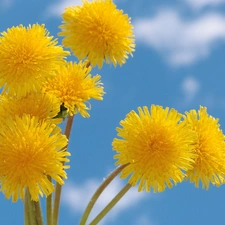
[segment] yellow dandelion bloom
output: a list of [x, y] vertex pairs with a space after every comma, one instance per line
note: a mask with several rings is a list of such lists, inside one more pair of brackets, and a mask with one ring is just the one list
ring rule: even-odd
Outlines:
[[199, 111], [193, 110], [186, 112], [185, 122], [191, 125], [192, 129], [196, 132], [197, 139], [195, 143], [195, 150], [197, 157], [193, 166], [193, 169], [187, 171], [188, 178], [190, 178], [190, 181], [194, 183], [196, 187], [199, 187], [199, 183], [202, 182], [202, 188], [208, 189], [211, 182], [214, 185], [219, 186], [223, 183], [225, 175], [225, 137], [222, 131], [219, 127], [218, 120], [213, 117], [208, 115], [206, 107], [200, 107]]
[[40, 89], [41, 84], [45, 79], [54, 75], [56, 70], [59, 65], [64, 63], [64, 57], [70, 54], [68, 52], [64, 51], [62, 47], [57, 45], [57, 40], [50, 36], [44, 25], [35, 24], [27, 27], [20, 26], [9, 28], [6, 32], [2, 32], [0, 38], [0, 86], [4, 86], [4, 89], [10, 94], [15, 94], [19, 97], [25, 96], [28, 93], [35, 90]]
[[59, 123], [63, 120], [59, 119], [52, 119], [57, 116], [60, 110], [60, 106], [61, 102], [58, 98], [53, 95], [33, 92], [33, 93], [28, 94], [24, 97], [18, 99], [16, 96], [0, 95], [0, 117], [4, 119], [5, 118], [9, 116], [13, 117], [17, 116], [21, 117], [25, 114], [32, 116], [38, 117], [40, 121], [48, 120], [52, 122], [53, 123]]
[[90, 104], [87, 102], [92, 98], [98, 100], [102, 100], [103, 98], [104, 92], [102, 84], [100, 80], [101, 76], [97, 75], [92, 77], [90, 73], [91, 67], [87, 67], [86, 63], [81, 62], [77, 64], [76, 63], [68, 62], [66, 66], [62, 66], [59, 70], [57, 75], [53, 79], [49, 79], [48, 81], [43, 84], [43, 88], [44, 92], [52, 94], [59, 98], [64, 107], [65, 107], [70, 115], [74, 114], [79, 113], [84, 117], [89, 117], [87, 110], [91, 109], [90, 108]]
[[31, 118], [29, 115], [25, 115], [21, 118], [17, 117], [13, 121], [11, 118], [7, 119], [3, 129], [0, 132], [0, 175], [1, 191], [5, 194], [6, 198], [11, 198], [15, 202], [19, 198], [24, 199], [24, 191], [27, 187], [31, 195], [32, 200], [37, 201], [39, 200], [39, 195], [43, 196], [43, 194], [48, 195], [54, 191], [54, 185], [49, 181], [47, 176], [51, 177], [59, 183], [64, 184], [62, 178], [68, 178], [64, 169], [69, 167], [64, 165], [64, 163], [69, 161], [66, 157], [70, 155], [65, 149], [67, 142], [66, 136], [58, 132], [58, 133], [51, 134], [55, 126], [44, 122], [40, 124], [38, 119], [34, 117]]
[[185, 176], [184, 171], [192, 168], [193, 159], [195, 156], [192, 150], [192, 144], [194, 141], [195, 136], [193, 131], [189, 127], [184, 124], [179, 122], [182, 116], [174, 109], [165, 108], [158, 106], [152, 105], [149, 112], [148, 107], [144, 106], [142, 110], [141, 106], [138, 109], [139, 115], [134, 111], [129, 112], [125, 119], [120, 122], [121, 128], [117, 128], [119, 139], [115, 138], [112, 143], [113, 149], [118, 153], [113, 157], [117, 160], [116, 165], [120, 164], [122, 165], [129, 164], [122, 171], [121, 178], [125, 178], [131, 175], [128, 182], [133, 186], [138, 183], [138, 190], [141, 191], [145, 189], [148, 193], [152, 189], [156, 192], [164, 191], [167, 185], [170, 188], [183, 180]]
[[104, 61], [107, 63], [113, 63], [114, 66], [124, 64], [129, 54], [131, 55], [135, 48], [133, 31], [133, 27], [130, 22], [130, 19], [127, 14], [123, 14], [123, 10], [118, 10], [112, 0], [95, 0], [90, 2], [83, 0], [83, 6], [73, 6], [66, 8], [64, 13], [62, 14], [63, 20], [63, 24], [59, 27], [63, 31], [59, 32], [59, 36], [64, 36], [63, 43], [65, 47], [70, 47], [76, 57], [80, 60], [87, 58], [93, 66], [97, 65], [101, 68]]

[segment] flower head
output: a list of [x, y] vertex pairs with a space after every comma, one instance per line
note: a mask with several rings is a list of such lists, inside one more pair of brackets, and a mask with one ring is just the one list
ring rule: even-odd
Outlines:
[[23, 27], [22, 25], [8, 29], [7, 32], [2, 32], [0, 38], [0, 86], [4, 85], [4, 89], [10, 94], [15, 94], [15, 92], [18, 97], [22, 97], [34, 90], [40, 89], [41, 84], [45, 79], [54, 75], [56, 70], [58, 66], [64, 63], [64, 57], [70, 54], [62, 49], [64, 48], [57, 46], [57, 40], [50, 36], [48, 32], [43, 25], [34, 24], [33, 26]]
[[193, 169], [188, 170], [187, 174], [191, 182], [195, 183], [195, 187], [199, 187], [199, 182], [202, 181], [202, 187], [208, 189], [211, 182], [213, 185], [220, 186], [224, 182], [225, 172], [225, 137], [222, 131], [219, 127], [218, 120], [208, 115], [206, 107], [200, 107], [199, 111], [193, 110], [186, 112], [185, 122], [192, 126], [191, 127], [196, 133], [197, 138], [194, 144], [194, 149], [197, 156], [193, 165]]
[[193, 132], [184, 124], [179, 122], [182, 116], [175, 109], [163, 108], [160, 106], [151, 105], [150, 113], [146, 106], [142, 108], [138, 108], [139, 115], [134, 111], [129, 112], [125, 119], [120, 122], [121, 128], [117, 128], [119, 139], [115, 138], [112, 143], [113, 149], [119, 153], [113, 157], [119, 160], [115, 163], [120, 165], [128, 164], [122, 171], [121, 177], [125, 178], [130, 175], [129, 183], [134, 186], [139, 182], [139, 192], [146, 188], [146, 191], [150, 191], [151, 187], [155, 192], [162, 192], [167, 186], [170, 188], [175, 184], [182, 181], [185, 175], [182, 172], [192, 168], [191, 164], [195, 156], [192, 151], [192, 144], [195, 137]]
[[5, 194], [6, 198], [12, 197], [12, 201], [16, 201], [20, 198], [24, 199], [24, 191], [27, 187], [31, 195], [32, 200], [37, 201], [39, 200], [39, 193], [42, 197], [43, 194], [48, 195], [54, 191], [54, 186], [48, 179], [48, 175], [61, 184], [64, 184], [62, 178], [68, 178], [64, 169], [69, 167], [64, 165], [64, 162], [70, 161], [65, 157], [70, 155], [65, 149], [67, 142], [67, 138], [60, 133], [52, 133], [54, 126], [44, 122], [40, 124], [38, 118], [32, 117], [32, 119], [29, 115], [25, 115], [21, 118], [17, 117], [13, 121], [11, 118], [7, 119], [3, 129], [0, 132], [0, 175], [1, 191]]
[[45, 94], [33, 92], [34, 93], [27, 94], [25, 97], [21, 98], [17, 98], [16, 96], [0, 95], [0, 118], [4, 119], [10, 116], [14, 118], [17, 116], [21, 117], [25, 114], [39, 118], [39, 121], [45, 121], [47, 120], [52, 122], [53, 123], [59, 123], [62, 121], [59, 119], [52, 119], [57, 116], [60, 110], [60, 106], [61, 102], [56, 96], [48, 94]]
[[49, 79], [48, 81], [44, 83], [43, 87], [43, 91], [54, 95], [60, 99], [62, 104], [67, 110], [70, 115], [74, 114], [79, 113], [84, 117], [89, 117], [87, 110], [90, 109], [87, 104], [90, 99], [93, 98], [97, 100], [102, 100], [103, 98], [104, 92], [102, 84], [100, 80], [101, 77], [99, 75], [93, 76], [90, 73], [91, 69], [90, 65], [88, 68], [86, 63], [81, 62], [77, 64], [75, 63], [69, 62], [66, 66], [62, 66], [59, 70], [57, 75], [53, 79]]
[[130, 19], [127, 14], [123, 14], [123, 10], [118, 10], [112, 0], [94, 0], [91, 2], [84, 0], [82, 6], [74, 6], [66, 8], [62, 16], [64, 23], [59, 27], [63, 30], [58, 34], [61, 36], [65, 36], [63, 43], [65, 47], [69, 47], [78, 58], [80, 60], [87, 58], [93, 66], [97, 65], [101, 68], [105, 60], [108, 63], [113, 63], [115, 67], [117, 64], [121, 65], [125, 63], [129, 53], [131, 56], [135, 46], [134, 42], [133, 27], [130, 22]]

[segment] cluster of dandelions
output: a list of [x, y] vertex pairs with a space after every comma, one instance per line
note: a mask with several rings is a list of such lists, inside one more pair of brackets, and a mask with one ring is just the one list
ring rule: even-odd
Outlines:
[[224, 183], [225, 179], [225, 137], [218, 123], [218, 120], [208, 114], [206, 107], [200, 106], [199, 111], [191, 110], [183, 115], [173, 108], [171, 109], [156, 105], [151, 105], [149, 109], [147, 106], [138, 108], [138, 113], [133, 110], [127, 114], [125, 119], [120, 122], [120, 127], [117, 128], [118, 138], [115, 138], [112, 143], [113, 149], [118, 153], [113, 157], [117, 160], [116, 165], [120, 165], [108, 177], [99, 188], [93, 196], [85, 211], [80, 224], [84, 225], [91, 210], [97, 199], [108, 184], [121, 172], [120, 178], [129, 178], [128, 182], [112, 200], [96, 217], [89, 225], [97, 224], [125, 194], [132, 186], [138, 185], [138, 191], [146, 190], [148, 193], [151, 189], [155, 192], [160, 192], [164, 191], [166, 187], [171, 188], [178, 183], [188, 179], [198, 187], [202, 184], [202, 188], [208, 189], [211, 184], [218, 187]]
[[[82, 6], [73, 6], [66, 8], [62, 15], [63, 19], [59, 36], [63, 36], [62, 46], [58, 45], [57, 40], [49, 34], [44, 25], [35, 24], [27, 27], [20, 25], [1, 33], [0, 40], [0, 84], [2, 91], [0, 98], [0, 117], [1, 121], [0, 136], [0, 177], [1, 191], [7, 199], [11, 198], [14, 202], [21, 198], [24, 202], [25, 208], [25, 225], [43, 225], [39, 196], [46, 196], [47, 225], [57, 225], [59, 211], [61, 188], [67, 176], [66, 171], [69, 167], [68, 163], [70, 154], [67, 150], [74, 115], [79, 113], [84, 117], [89, 117], [90, 99], [102, 100], [105, 93], [100, 75], [91, 76], [92, 66], [102, 67], [103, 63], [111, 63], [115, 66], [124, 64], [135, 48], [133, 30], [129, 17], [116, 7], [112, 0], [94, 0], [90, 2], [84, 0]], [[131, 187], [138, 184], [138, 190], [160, 192], [188, 178], [198, 187], [201, 181], [203, 188], [207, 189], [210, 183], [219, 187], [224, 181], [225, 173], [225, 153], [224, 136], [219, 127], [218, 120], [208, 115], [206, 108], [200, 107], [199, 111], [192, 110], [183, 115], [172, 109], [152, 105], [149, 111], [148, 107], [138, 108], [138, 113], [131, 111], [120, 123], [121, 127], [117, 129], [119, 138], [113, 140], [113, 149], [117, 152], [115, 156], [117, 168], [103, 183], [94, 194], [81, 219], [80, 225], [84, 225], [98, 197], [110, 182], [120, 173], [122, 178], [129, 178], [128, 183], [114, 199], [99, 214], [90, 224], [97, 224]], [[63, 47], [69, 48], [79, 61], [75, 62], [67, 62], [66, 57], [70, 55], [70, 51], [65, 51]], [[68, 119], [64, 135], [59, 125], [63, 122], [66, 117]]]
[[152, 187], [154, 192], [159, 192], [164, 191], [166, 187], [170, 188], [185, 179], [190, 179], [198, 188], [201, 181], [202, 187], [208, 189], [210, 184], [219, 186], [224, 182], [225, 174], [225, 137], [222, 131], [219, 127], [218, 120], [208, 115], [206, 107], [200, 107], [197, 113], [196, 110], [191, 110], [183, 115], [179, 113], [174, 109], [165, 108], [158, 106], [152, 105], [149, 111], [148, 107], [138, 108], [139, 114], [132, 110], [120, 124], [123, 128], [117, 128], [119, 139], [115, 138], [113, 142], [113, 149], [119, 153], [114, 156], [117, 160], [116, 164], [127, 165], [122, 171], [121, 177], [125, 178], [129, 175], [131, 175], [128, 182], [132, 185], [138, 184], [138, 190], [141, 191], [145, 189], [148, 193]]

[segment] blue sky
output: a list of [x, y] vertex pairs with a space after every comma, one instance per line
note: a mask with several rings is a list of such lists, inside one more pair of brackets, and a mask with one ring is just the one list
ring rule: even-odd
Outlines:
[[[119, 125], [119, 121], [132, 109], [136, 110], [138, 106], [156, 104], [175, 108], [182, 113], [191, 109], [198, 109], [200, 105], [206, 106], [210, 114], [220, 119], [221, 128], [225, 130], [225, 87], [225, 0], [169, 0], [165, 1], [155, 0], [129, 0], [118, 0], [114, 2], [131, 17], [135, 28], [136, 42], [136, 50], [133, 58], [129, 58], [124, 66], [115, 68], [110, 65], [105, 65], [101, 71], [94, 69], [93, 74], [99, 73], [102, 77], [106, 93], [103, 101], [92, 101], [91, 118], [85, 119], [78, 115], [75, 118], [69, 150], [71, 154], [71, 167], [68, 171], [68, 179], [63, 189], [62, 205], [59, 225], [77, 225], [81, 215], [90, 197], [97, 187], [110, 171], [115, 168], [111, 143], [116, 134], [115, 128]], [[122, 200], [100, 224], [105, 225], [206, 225], [225, 225], [225, 189], [224, 185], [219, 188], [211, 186], [208, 191], [197, 188], [188, 182], [184, 182], [171, 189], [167, 189], [161, 193], [138, 193], [136, 187], [132, 188]], [[57, 36], [58, 26], [61, 22], [61, 13], [66, 6], [80, 4], [81, 0], [54, 0], [50, 1], [18, 0], [0, 0], [0, 32], [4, 31], [9, 27], [21, 24], [26, 26], [35, 23], [44, 23], [52, 35]], [[13, 204], [1, 194], [0, 201], [1, 223], [5, 225], [23, 225], [23, 205], [21, 201]], [[97, 204], [92, 216], [101, 210], [126, 182], [118, 179], [111, 184]]]

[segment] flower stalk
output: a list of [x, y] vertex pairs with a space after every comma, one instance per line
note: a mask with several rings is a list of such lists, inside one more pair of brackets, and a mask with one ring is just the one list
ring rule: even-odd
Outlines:
[[[46, 211], [47, 225], [52, 225], [52, 194], [50, 194], [46, 199]], [[48, 178], [51, 183], [52, 181], [52, 179], [49, 175]]]
[[32, 203], [34, 206], [35, 211], [35, 215], [37, 223], [37, 225], [44, 225], [42, 213], [41, 208], [40, 201], [35, 202], [37, 201], [32, 201]]
[[28, 189], [26, 189], [25, 192], [24, 208], [24, 224], [26, 225], [30, 225], [31, 223], [31, 213], [32, 209], [31, 206], [30, 202], [31, 204], [30, 195]]
[[31, 200], [31, 196], [28, 189], [26, 189], [25, 192], [24, 213], [24, 217], [25, 225], [44, 225], [43, 218], [41, 210], [40, 202], [38, 201], [33, 201]]
[[[59, 212], [60, 202], [61, 197], [62, 185], [60, 185], [57, 181], [56, 185], [54, 201], [53, 212], [53, 225], [57, 225], [58, 223]], [[69, 143], [70, 133], [71, 135], [72, 126], [74, 118], [74, 116], [69, 116], [67, 122], [65, 130], [65, 134], [68, 140]], [[66, 148], [68, 146], [67, 144]]]
[[95, 204], [97, 200], [101, 194], [114, 178], [129, 164], [125, 164], [127, 165], [122, 165], [117, 167], [102, 183], [96, 191], [89, 202], [84, 212], [80, 221], [79, 225], [85, 225], [89, 215], [90, 215], [91, 211]]
[[118, 202], [127, 192], [127, 191], [133, 186], [128, 183], [128, 184], [125, 185], [121, 190], [103, 210], [98, 214], [94, 220], [91, 221], [89, 225], [95, 225], [99, 223], [104, 217]]

